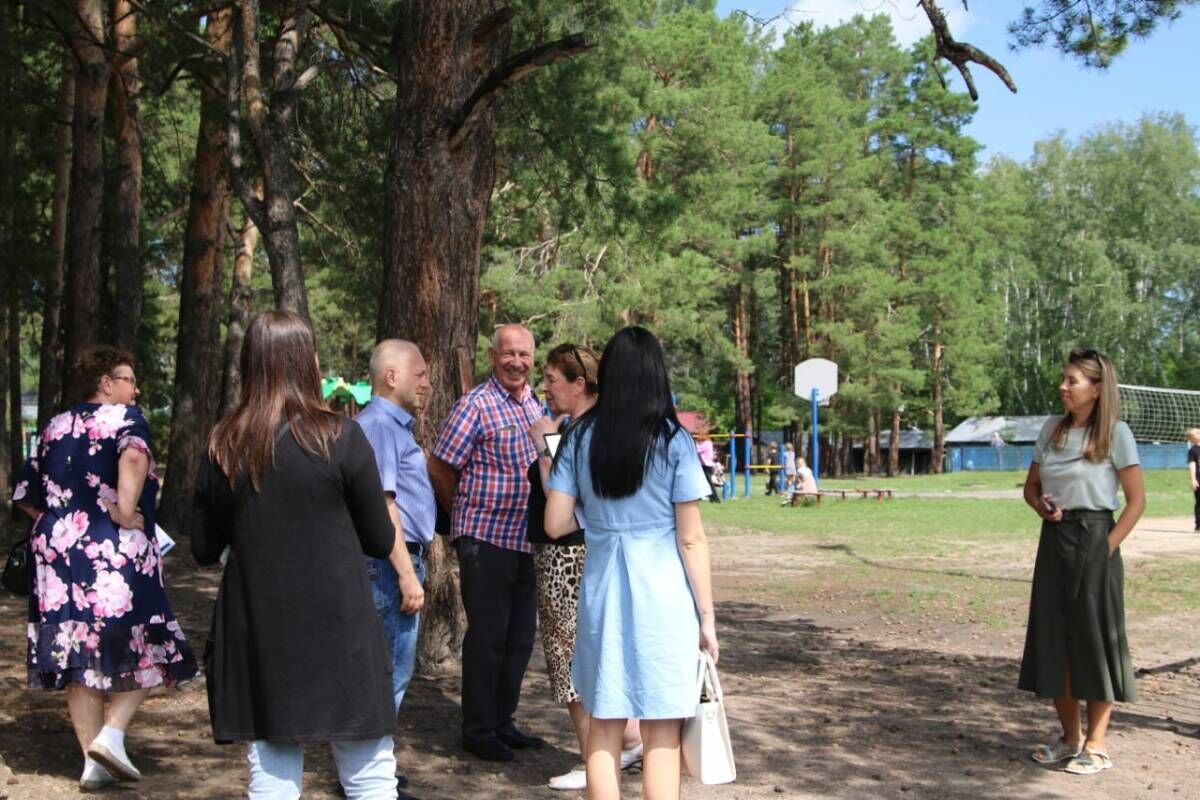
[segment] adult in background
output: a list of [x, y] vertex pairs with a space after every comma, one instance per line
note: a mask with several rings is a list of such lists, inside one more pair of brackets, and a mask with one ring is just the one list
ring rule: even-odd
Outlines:
[[535, 347], [533, 335], [521, 325], [509, 324], [495, 330], [489, 352], [493, 372], [487, 380], [456, 401], [436, 443], [428, 467], [439, 504], [452, 510], [452, 538], [458, 553], [461, 594], [467, 619], [462, 655], [462, 733], [464, 749], [480, 758], [493, 761], [512, 761], [514, 749], [541, 747], [542, 740], [518, 730], [513, 720], [535, 635], [536, 595], [533, 557], [525, 534], [529, 492], [527, 469], [538, 455], [525, 431], [542, 415], [542, 408], [528, 383]]
[[782, 481], [780, 493], [789, 498], [796, 485], [797, 471], [796, 459], [794, 446], [791, 442], [784, 444], [784, 459]]
[[572, 677], [591, 719], [586, 750], [587, 789], [590, 800], [619, 798], [619, 756], [626, 719], [639, 718], [644, 749], [643, 796], [652, 800], [679, 797], [681, 720], [695, 713], [698, 648], [718, 657], [708, 547], [697, 502], [709, 491], [690, 436], [677, 421], [659, 340], [642, 327], [628, 327], [616, 333], [601, 357], [598, 404], [570, 428], [558, 453], [548, 483], [545, 529], [551, 537], [565, 536], [577, 528], [576, 511], [581, 511], [589, 547], [582, 583]]
[[424, 408], [431, 389], [425, 360], [415, 343], [390, 338], [377, 344], [368, 363], [374, 398], [356, 418], [373, 449], [390, 516], [396, 532], [396, 543], [388, 559], [366, 559], [375, 605], [388, 640], [392, 659], [392, 683], [395, 712], [399, 710], [415, 667], [420, 613], [424, 603], [425, 557], [434, 536], [436, 505], [428, 475], [425, 455], [413, 436], [415, 418]]
[[[1061, 740], [1038, 746], [1030, 755], [1042, 765], [1067, 761], [1066, 771], [1076, 774], [1092, 774], [1112, 767], [1105, 739], [1114, 701], [1136, 701], [1136, 689], [1125, 629], [1123, 594], [1123, 569], [1119, 546], [1132, 530], [1145, 508], [1143, 478], [1134, 438], [1127, 424], [1120, 420], [1117, 378], [1110, 360], [1091, 349], [1072, 350], [1063, 369], [1059, 392], [1065, 415], [1048, 420], [1036, 442], [1023, 497], [1043, 520], [1034, 572], [1028, 625], [1018, 687], [1053, 700], [1062, 728]], [[1113, 512], [1119, 508], [1118, 485], [1125, 495], [1125, 508], [1114, 523]], [[1086, 736], [1082, 728], [1080, 701], [1087, 702]]]
[[1200, 533], [1200, 428], [1192, 428], [1187, 431], [1187, 438], [1189, 445], [1187, 460], [1191, 488], [1194, 495], [1194, 530]]
[[790, 503], [794, 505], [798, 499], [802, 500], [806, 505], [814, 502], [818, 494], [818, 489], [812, 469], [808, 467], [806, 460], [802, 457], [797, 457], [795, 461], [796, 465], [796, 478], [789, 500], [785, 501], [784, 505]]
[[767, 481], [765, 493], [768, 496], [778, 491], [779, 475], [778, 477], [779, 461], [779, 449], [777, 443], [771, 441], [768, 445], [764, 463], [768, 464], [767, 471]]
[[[564, 343], [550, 351], [543, 369], [543, 389], [552, 417], [540, 417], [527, 431], [540, 456], [528, 469], [530, 488], [527, 539], [533, 546], [538, 595], [538, 619], [551, 688], [555, 701], [566, 706], [578, 738], [581, 755], [585, 750], [590, 719], [571, 680], [571, 665], [575, 643], [579, 592], [586, 554], [585, 531], [581, 528], [558, 539], [549, 538], [544, 531], [545, 494], [543, 489], [552, 461], [552, 454], [546, 443], [545, 434], [564, 433], [569, 422], [582, 416], [595, 405], [598, 392], [598, 358], [589, 348]], [[622, 746], [621, 767], [628, 768], [642, 756], [636, 721], [630, 720]], [[550, 788], [560, 790], [583, 790], [586, 786], [586, 772], [581, 768], [548, 779]]]
[[714, 482], [715, 459], [713, 443], [707, 427], [703, 425], [696, 435], [696, 448], [702, 469], [711, 489], [708, 501], [720, 503], [720, 493]]
[[128, 757], [124, 744], [127, 726], [152, 687], [180, 685], [197, 675], [196, 662], [164, 593], [160, 551], [155, 535], [155, 506], [158, 488], [149, 428], [135, 402], [139, 392], [130, 353], [110, 347], [94, 346], [81, 353], [74, 366], [81, 388], [80, 401], [50, 420], [13, 491], [12, 502], [36, 520], [28, 542], [34, 566], [29, 602], [27, 662], [29, 687], [66, 691], [68, 711], [85, 761], [79, 788], [95, 791], [118, 780], [137, 781], [141, 776]]
[[214, 427], [196, 493], [192, 554], [201, 565], [217, 563], [226, 547], [229, 553], [217, 596], [205, 662], [211, 723], [216, 742], [248, 741], [249, 798], [291, 799], [301, 796], [304, 744], [329, 741], [341, 782], [349, 798], [391, 799], [398, 796], [392, 734], [395, 720], [388, 647], [374, 604], [363, 555], [386, 559], [396, 541], [371, 447], [356, 421], [333, 413], [321, 398], [319, 374], [311, 329], [301, 316], [288, 311], [267, 311], [250, 324], [241, 353], [242, 396], [235, 410]]

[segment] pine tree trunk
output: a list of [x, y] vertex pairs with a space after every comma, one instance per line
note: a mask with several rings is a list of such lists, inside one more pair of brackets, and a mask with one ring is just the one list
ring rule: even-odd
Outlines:
[[142, 310], [142, 286], [143, 270], [140, 255], [140, 227], [142, 164], [142, 132], [140, 120], [139, 100], [141, 84], [137, 58], [129, 55], [134, 47], [137, 31], [137, 14], [130, 0], [113, 0], [114, 44], [117, 50], [116, 63], [112, 76], [115, 117], [116, 157], [115, 191], [113, 196], [115, 228], [112, 237], [112, 254], [115, 267], [115, 345], [131, 352], [136, 350]]
[[[11, 477], [15, 479], [20, 467], [20, 448], [13, 453], [9, 415], [4, 412], [10, 402], [9, 383], [12, 379], [10, 368], [15, 350], [17, 371], [17, 422], [16, 437], [20, 433], [19, 345], [14, 349], [11, 338], [14, 327], [10, 322], [17, 319], [16, 329], [19, 335], [19, 303], [17, 273], [19, 263], [16, 240], [16, 189], [17, 185], [15, 157], [18, 145], [18, 131], [14, 112], [15, 100], [14, 68], [7, 66], [0, 73], [0, 103], [8, 112], [0, 123], [0, 271], [0, 297], [4, 298], [0, 311], [0, 500], [8, 500]], [[0, 8], [0, 41], [14, 42], [18, 22], [16, 5], [5, 2]]]
[[75, 395], [80, 388], [75, 385], [73, 362], [81, 350], [97, 341], [99, 333], [100, 272], [99, 261], [101, 214], [104, 189], [104, 164], [103, 141], [109, 67], [104, 50], [105, 35], [103, 13], [100, 0], [75, 0], [75, 13], [78, 30], [72, 35], [71, 45], [77, 60], [76, 86], [73, 123], [73, 143], [65, 283], [65, 312], [62, 319], [65, 336], [65, 366], [64, 395]]
[[9, 371], [8, 367], [9, 355], [8, 337], [9, 333], [7, 318], [16, 313], [11, 304], [6, 304], [7, 308], [0, 311], [0, 494], [7, 501], [11, 490], [11, 483], [10, 479], [14, 480], [19, 473], [11, 469], [10, 462], [12, 460], [10, 439], [8, 433], [8, 416], [7, 412]]
[[[474, 28], [493, 7], [483, 0], [465, 0], [456, 4], [409, 3], [397, 21], [393, 40], [397, 93], [392, 142], [385, 182], [384, 281], [377, 328], [379, 338], [399, 336], [415, 341], [426, 358], [433, 387], [421, 435], [427, 445], [456, 397], [472, 385], [478, 319], [480, 250], [495, 173], [495, 109], [485, 107], [462, 138], [456, 138], [455, 122], [486, 75], [503, 61], [511, 36], [510, 24], [504, 22], [484, 37], [474, 36]], [[420, 661], [426, 668], [450, 655], [461, 637], [463, 616], [451, 568], [452, 556], [444, 538], [432, 549], [420, 640]]]
[[891, 433], [890, 440], [891, 444], [889, 452], [888, 471], [889, 477], [893, 477], [899, 474], [900, 466], [900, 453], [901, 451], [900, 440], [901, 433], [900, 428], [900, 413], [898, 409], [893, 409], [891, 419]]
[[[272, 86], [268, 103], [262, 96], [258, 37], [259, 27], [259, 0], [240, 0], [238, 14], [239, 31], [234, 42], [242, 72], [233, 71], [229, 94], [229, 141], [235, 185], [244, 209], [259, 229], [270, 267], [276, 307], [296, 312], [307, 318], [309, 313], [301, 259], [300, 242], [296, 213], [297, 179], [292, 162], [296, 104], [303, 85], [297, 85], [300, 54], [306, 42], [311, 13], [305, 0], [295, 0], [280, 12], [282, 17], [272, 51]], [[263, 199], [253, 197], [250, 183], [241, 174], [240, 136], [237, 132], [241, 100], [246, 102], [248, 123], [262, 168]]]
[[752, 412], [749, 369], [746, 365], [750, 360], [746, 288], [740, 283], [734, 287], [735, 295], [731, 322], [735, 348], [742, 359], [735, 371], [735, 402], [736, 428], [739, 433], [749, 433], [752, 428]]
[[222, 385], [222, 396], [218, 415], [218, 419], [230, 413], [239, 401], [241, 394], [240, 358], [245, 334], [250, 321], [253, 295], [251, 285], [254, 254], [259, 242], [258, 230], [248, 216], [244, 218], [236, 248], [227, 322]]
[[[220, 331], [225, 222], [229, 193], [225, 129], [224, 74], [214, 56], [206, 56], [210, 80], [201, 83], [200, 118], [184, 246], [171, 432], [166, 479], [160, 511], [163, 526], [186, 537], [190, 534], [191, 504], [197, 472], [206, 452], [208, 435], [215, 420], [220, 390]], [[230, 8], [216, 10], [209, 18], [206, 36], [211, 47], [228, 53], [232, 35]]]
[[936, 474], [942, 474], [945, 448], [943, 373], [944, 365], [944, 347], [941, 341], [941, 320], [935, 317], [932, 333], [933, 343], [933, 357], [931, 367], [932, 400], [934, 417], [934, 442], [932, 472]]
[[865, 475], [872, 476], [879, 474], [880, 451], [879, 436], [879, 411], [872, 409], [868, 415], [868, 432], [864, 447], [864, 461], [863, 470]]
[[[510, 84], [539, 67], [570, 58], [588, 48], [583, 36], [576, 34], [526, 50], [508, 58], [513, 10], [488, 0], [460, 0], [454, 3], [414, 2], [399, 4], [391, 42], [397, 93], [385, 186], [384, 276], [377, 328], [379, 338], [399, 336], [415, 341], [427, 360], [433, 391], [417, 435], [427, 445], [457, 396], [472, 386], [478, 322], [480, 251], [495, 174], [495, 104]], [[430, 555], [419, 657], [424, 669], [445, 658], [458, 643], [463, 624], [446, 541], [441, 539]]]
[[51, 213], [50, 241], [51, 257], [43, 280], [44, 292], [38, 397], [38, 431], [42, 431], [60, 405], [63, 375], [63, 360], [61, 330], [62, 289], [66, 240], [68, 203], [72, 157], [72, 128], [75, 88], [75, 59], [70, 50], [65, 49], [62, 58], [62, 71], [56, 107], [55, 166]]
[[[12, 303], [9, 308], [7, 346], [8, 352], [9, 428], [10, 476], [16, 476], [20, 474], [23, 464], [23, 428], [22, 413], [20, 308], [18, 303]], [[7, 493], [1, 496], [7, 498]]]

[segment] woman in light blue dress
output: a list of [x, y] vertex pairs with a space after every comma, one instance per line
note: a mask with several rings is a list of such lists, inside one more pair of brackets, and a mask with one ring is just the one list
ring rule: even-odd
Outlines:
[[575, 513], [578, 504], [588, 536], [588, 553], [584, 568], [572, 678], [591, 719], [586, 752], [588, 800], [609, 800], [620, 797], [618, 760], [626, 718], [640, 719], [644, 748], [643, 797], [653, 800], [679, 797], [681, 720], [695, 713], [698, 650], [718, 658], [707, 542], [700, 519], [699, 503], [710, 491], [689, 433], [678, 423], [659, 341], [644, 328], [630, 327], [620, 330], [607, 345], [600, 363], [598, 403], [567, 431], [547, 483], [546, 533], [554, 538], [578, 529]]

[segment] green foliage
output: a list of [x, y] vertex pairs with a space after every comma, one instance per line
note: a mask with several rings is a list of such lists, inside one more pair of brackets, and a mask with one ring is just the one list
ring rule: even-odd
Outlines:
[[1072, 55], [1088, 66], [1098, 68], [1107, 68], [1115, 58], [1125, 51], [1131, 39], [1147, 38], [1162, 21], [1171, 22], [1178, 18], [1185, 8], [1195, 4], [1197, 0], [1041, 0], [1037, 7], [1026, 6], [1018, 20], [1009, 25], [1009, 32], [1018, 47], [1041, 46], [1050, 41], [1059, 51]]
[[[512, 53], [582, 31], [592, 49], [514, 83], [498, 106], [496, 179], [484, 241], [478, 369], [486, 371], [486, 339], [495, 324], [519, 320], [534, 329], [541, 353], [564, 340], [600, 347], [625, 324], [646, 324], [663, 338], [680, 407], [702, 412], [722, 430], [747, 423], [760, 430], [808, 425], [808, 403], [792, 395], [792, 370], [798, 359], [822, 355], [838, 361], [843, 385], [822, 423], [836, 438], [863, 437], [902, 413], [904, 426], [989, 412], [1042, 413], [1054, 409], [1059, 360], [1069, 347], [1083, 342], [1111, 353], [1125, 382], [1200, 388], [1200, 156], [1195, 130], [1176, 114], [1103, 128], [1072, 143], [1059, 137], [1040, 143], [1030, 161], [976, 163], [977, 144], [963, 133], [975, 106], [942, 84], [929, 41], [902, 49], [885, 17], [860, 17], [822, 31], [801, 24], [775, 45], [746, 15], [718, 18], [713, 0], [516, 0], [512, 5]], [[320, 0], [301, 64], [331, 64], [300, 94], [292, 153], [302, 182], [298, 221], [312, 317], [324, 372], [359, 378], [374, 340], [383, 255], [383, 189], [395, 93], [385, 32], [405, 13], [402, 0]], [[198, 124], [201, 44], [203, 19], [150, 3], [142, 17], [143, 256], [147, 271], [139, 364], [145, 406], [169, 419], [184, 227]], [[6, 30], [3, 50], [16, 56], [7, 84], [21, 109], [7, 162], [13, 181], [11, 243], [4, 266], [9, 292], [26, 312], [26, 371], [37, 368], [34, 347], [46, 269], [60, 39], [35, 26]], [[1039, 0], [1013, 27], [1020, 44], [1050, 43], [1100, 67], [1158, 21], [1172, 19], [1193, 2]], [[272, 304], [270, 277], [260, 252], [252, 276], [256, 310]], [[232, 202], [228, 230], [241, 227], [241, 205]], [[266, 33], [278, 22], [267, 8]]]
[[1110, 354], [1124, 383], [1189, 388], [1200, 386], [1196, 320], [1200, 307], [1200, 162], [1195, 131], [1178, 115], [1159, 115], [1131, 124], [1110, 125], [1071, 144], [1060, 137], [1039, 144], [1026, 166], [998, 159], [990, 164], [981, 188], [991, 234], [1008, 245], [983, 258], [983, 275], [991, 293], [1000, 300], [1005, 362], [996, 382], [1004, 408], [1014, 413], [1041, 413], [1056, 407], [1056, 385], [1062, 358], [1071, 347], [1084, 344]]

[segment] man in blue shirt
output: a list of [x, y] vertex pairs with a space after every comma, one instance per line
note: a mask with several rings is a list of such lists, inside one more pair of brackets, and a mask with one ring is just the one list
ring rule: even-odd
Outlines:
[[414, 671], [420, 610], [424, 604], [424, 557], [435, 533], [436, 504], [427, 471], [425, 455], [413, 436], [414, 416], [424, 408], [431, 389], [425, 360], [416, 345], [407, 341], [391, 339], [378, 343], [368, 362], [374, 397], [356, 419], [372, 445], [396, 534], [396, 545], [388, 559], [367, 559], [375, 604], [386, 632], [393, 659], [393, 689], [395, 709], [397, 713]]

